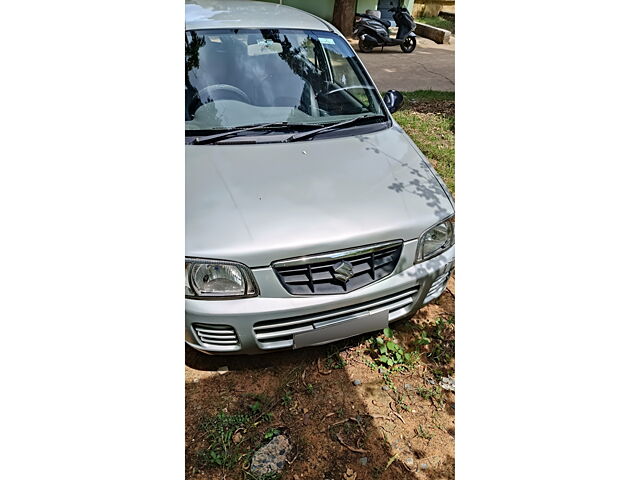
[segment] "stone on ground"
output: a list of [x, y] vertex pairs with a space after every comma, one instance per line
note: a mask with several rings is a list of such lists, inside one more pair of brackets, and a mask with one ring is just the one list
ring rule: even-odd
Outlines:
[[257, 450], [253, 457], [250, 470], [252, 474], [258, 477], [273, 474], [279, 474], [285, 466], [286, 458], [291, 449], [291, 446], [286, 436], [279, 435], [275, 437], [266, 445]]
[[443, 377], [441, 380], [440, 385], [443, 389], [451, 391], [455, 391], [455, 380], [451, 377]]

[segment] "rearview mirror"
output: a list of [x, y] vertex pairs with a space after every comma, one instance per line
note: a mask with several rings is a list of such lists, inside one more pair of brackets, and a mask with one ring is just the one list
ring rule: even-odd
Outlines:
[[390, 113], [393, 113], [400, 109], [402, 105], [404, 100], [403, 95], [399, 92], [395, 90], [390, 90], [386, 92], [383, 98], [384, 102], [388, 109]]

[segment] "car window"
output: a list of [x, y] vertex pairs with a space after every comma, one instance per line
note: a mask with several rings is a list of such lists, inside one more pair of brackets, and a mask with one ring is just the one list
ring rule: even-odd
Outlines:
[[342, 87], [364, 105], [368, 106], [372, 100], [368, 87], [363, 86], [363, 80], [358, 75], [357, 70], [349, 63], [353, 60], [340, 54], [329, 47], [326, 51], [328, 55], [334, 81], [339, 87]]
[[185, 118], [186, 130], [217, 130], [272, 122], [317, 125], [342, 121], [365, 114], [385, 115], [379, 97], [353, 51], [341, 37], [332, 33], [301, 30], [263, 30], [239, 29], [235, 30], [203, 30], [187, 31], [185, 35]]

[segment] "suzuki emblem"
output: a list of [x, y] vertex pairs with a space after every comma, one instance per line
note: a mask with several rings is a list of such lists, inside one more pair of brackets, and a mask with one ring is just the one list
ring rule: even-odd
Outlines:
[[341, 282], [345, 283], [354, 276], [353, 266], [350, 262], [346, 261], [341, 261], [334, 265], [333, 264], [334, 277]]

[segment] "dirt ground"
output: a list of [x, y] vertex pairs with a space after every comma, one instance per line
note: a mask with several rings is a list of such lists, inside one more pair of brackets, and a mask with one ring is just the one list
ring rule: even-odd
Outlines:
[[[412, 318], [392, 324], [393, 338], [406, 352], [415, 352], [415, 361], [403, 371], [387, 373], [372, 362], [377, 357], [370, 342], [378, 333], [358, 337], [324, 347], [251, 357], [214, 357], [201, 354], [187, 347], [185, 373], [186, 407], [186, 478], [190, 480], [237, 479], [253, 478], [247, 472], [252, 452], [264, 445], [273, 431], [284, 433], [292, 440], [293, 450], [282, 474], [282, 480], [429, 479], [454, 479], [455, 393], [439, 386], [454, 376], [454, 325], [455, 281], [453, 277], [442, 296], [421, 310]], [[236, 456], [232, 463], [223, 467], [203, 461], [215, 445], [206, 426], [215, 416], [248, 413], [254, 416], [243, 427], [228, 433], [228, 447]], [[219, 367], [228, 367], [228, 373], [218, 373]]]

